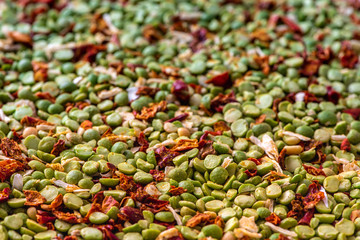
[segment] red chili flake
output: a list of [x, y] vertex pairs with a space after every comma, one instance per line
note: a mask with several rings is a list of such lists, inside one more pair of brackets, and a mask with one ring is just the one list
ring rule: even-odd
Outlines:
[[200, 145], [198, 145], [198, 140], [196, 139], [178, 139], [176, 143], [170, 150], [176, 152], [188, 150], [195, 148], [196, 148]]
[[130, 223], [134, 224], [138, 222], [138, 221], [143, 219], [143, 216], [141, 211], [139, 210], [141, 209], [134, 208], [129, 206], [125, 206], [120, 209], [120, 214], [125, 215], [128, 220]]
[[281, 221], [281, 218], [274, 213], [271, 213], [271, 215], [265, 218], [266, 221], [271, 223], [275, 225], [279, 225]]
[[156, 27], [152, 25], [146, 25], [143, 29], [143, 34], [144, 38], [148, 40], [151, 44], [152, 43], [156, 42], [162, 39], [166, 32], [166, 28], [164, 25], [160, 24]]
[[47, 121], [32, 117], [26, 116], [21, 119], [20, 123], [27, 126], [36, 127], [38, 125], [49, 125], [51, 126], [55, 124], [48, 122]]
[[321, 175], [326, 176], [326, 175], [322, 169], [315, 168], [315, 167], [303, 164], [304, 169], [308, 172], [307, 173], [311, 174], [312, 175], [317, 176]]
[[147, 120], [151, 118], [154, 118], [157, 112], [162, 112], [166, 110], [167, 105], [166, 101], [162, 101], [158, 103], [154, 103], [149, 106], [150, 107], [145, 107], [145, 106], [142, 108], [141, 113], [136, 115], [136, 118], [143, 120]]
[[271, 182], [281, 179], [287, 178], [290, 177], [286, 175], [278, 172], [272, 171], [270, 171], [270, 175], [265, 178], [267, 180], [270, 182]]
[[11, 59], [6, 57], [2, 57], [1, 59], [4, 64], [11, 64], [15, 61]]
[[54, 144], [52, 151], [51, 149], [51, 154], [56, 155], [54, 156], [59, 156], [61, 152], [65, 150], [66, 149], [65, 142], [64, 140], [60, 139]]
[[51, 101], [49, 102], [55, 103], [56, 99], [56, 98], [52, 96], [49, 92], [37, 92], [36, 91], [35, 96], [41, 99], [45, 99]]
[[277, 14], [272, 14], [269, 19], [268, 22], [268, 26], [271, 28], [275, 28], [277, 24], [280, 19], [280, 16]]
[[179, 101], [183, 103], [187, 103], [189, 101], [190, 97], [189, 88], [187, 84], [181, 80], [176, 80], [173, 85], [171, 89], [171, 93], [176, 96], [176, 97]]
[[255, 169], [247, 169], [249, 170], [245, 170], [244, 172], [248, 177], [252, 177], [256, 176], [257, 172], [257, 170]]
[[111, 128], [108, 128], [105, 132], [101, 137], [102, 138], [106, 138], [112, 142], [113, 143], [120, 141], [120, 140], [119, 136], [113, 133]]
[[344, 41], [343, 40], [342, 45], [339, 55], [340, 62], [343, 68], [354, 68], [355, 66], [358, 62], [359, 58], [357, 53], [352, 49], [351, 44], [349, 41]]
[[131, 176], [126, 176], [126, 175], [122, 173], [118, 173], [117, 175], [118, 175], [120, 182], [116, 189], [120, 190], [127, 191], [131, 192], [136, 191], [137, 187], [137, 185]]
[[82, 222], [82, 218], [79, 218], [79, 216], [74, 214], [75, 213], [64, 212], [56, 210], [55, 210], [52, 212], [54, 216], [60, 220], [73, 224], [81, 223]]
[[302, 34], [302, 31], [298, 24], [294, 22], [294, 21], [289, 18], [285, 16], [282, 16], [281, 19], [285, 25], [286, 24], [293, 32], [297, 33]]
[[186, 119], [189, 115], [188, 113], [182, 113], [175, 117], [167, 120], [164, 122], [171, 122], [169, 123], [176, 121], [181, 121]]
[[52, 201], [50, 205], [42, 204], [41, 207], [43, 210], [51, 211], [54, 210], [58, 208], [62, 205], [63, 201], [63, 196], [62, 194], [58, 194], [56, 198]]
[[204, 28], [202, 27], [197, 30], [191, 33], [193, 38], [189, 45], [190, 49], [194, 52], [196, 52], [202, 48], [203, 47], [203, 43], [206, 41], [207, 37], [207, 30]]
[[351, 221], [353, 222], [358, 218], [360, 217], [360, 210], [353, 210], [350, 216]]
[[13, 173], [24, 170], [25, 169], [25, 165], [22, 163], [18, 161], [14, 160], [4, 160], [0, 161], [0, 181], [3, 182], [9, 179]]
[[341, 98], [341, 94], [338, 92], [334, 90], [333, 89], [331, 86], [328, 86], [327, 89], [327, 94], [325, 98], [326, 100], [331, 102], [335, 104], [337, 104], [340, 98]]
[[274, 10], [272, 9], [276, 8], [276, 1], [274, 0], [259, 0], [261, 1], [257, 1], [256, 6], [261, 10]]
[[0, 191], [0, 203], [5, 202], [8, 200], [11, 192], [10, 188], [4, 188], [4, 189]]
[[202, 140], [200, 141], [199, 142], [199, 151], [198, 155], [200, 159], [204, 159], [207, 155], [216, 154], [216, 152], [214, 148], [213, 147], [213, 141], [207, 140]]
[[102, 240], [119, 240], [119, 239], [116, 235], [112, 233], [112, 231], [114, 228], [113, 226], [108, 224], [108, 225], [99, 226], [96, 228], [100, 230], [101, 232], [102, 230], [103, 236]]
[[26, 197], [26, 200], [25, 205], [28, 206], [38, 206], [46, 202], [46, 199], [37, 191], [29, 190], [25, 190], [23, 191]]
[[38, 210], [36, 216], [37, 222], [41, 224], [45, 224], [49, 222], [53, 222], [57, 219], [56, 218], [52, 213], [40, 210]]
[[342, 142], [340, 146], [340, 150], [349, 151], [351, 150], [351, 145], [348, 139], [346, 137]]
[[[77, 240], [79, 239], [75, 236], [65, 236], [64, 240]], [[61, 239], [60, 238], [60, 240], [61, 240]], [[105, 240], [105, 239], [104, 238], [104, 240]]]
[[310, 184], [308, 188], [308, 193], [304, 198], [303, 200], [304, 208], [306, 211], [315, 207], [316, 204], [321, 201], [325, 197], [324, 193], [320, 191], [320, 190], [321, 185], [316, 181], [312, 181], [314, 182]]
[[319, 103], [320, 101], [315, 95], [307, 91], [302, 91], [294, 93], [290, 93], [284, 98], [289, 101], [294, 102], [296, 101], [296, 95], [300, 93], [304, 93], [304, 101], [306, 104], [310, 102], [315, 102]]
[[102, 204], [102, 212], [106, 214], [107, 214], [109, 210], [113, 207], [114, 207], [114, 206], [119, 208], [120, 205], [118, 201], [117, 201], [111, 196], [106, 196], [103, 201]]
[[141, 152], [146, 152], [147, 148], [149, 147], [149, 143], [146, 138], [144, 132], [141, 132], [138, 137], [137, 140], [139, 145], [141, 146], [140, 149]]
[[253, 58], [257, 65], [261, 68], [263, 73], [266, 75], [268, 75], [270, 72], [269, 60], [269, 56], [261, 56], [255, 55]]
[[259, 124], [264, 122], [266, 119], [267, 115], [265, 114], [260, 115], [257, 119], [256, 118], [255, 124]]
[[159, 199], [147, 196], [141, 202], [145, 208], [146, 208], [154, 213], [161, 211], [168, 211], [167, 207], [166, 207], [169, 203], [169, 201], [161, 200], [159, 200]]
[[27, 14], [24, 12], [22, 13], [20, 21], [23, 22], [29, 23], [31, 24], [35, 21], [37, 16], [43, 13], [47, 12], [48, 8], [49, 7], [44, 6], [40, 6], [35, 8], [28, 14]]
[[191, 227], [192, 228], [198, 226], [199, 224], [203, 224], [206, 225], [214, 221], [214, 220], [213, 216], [209, 213], [199, 213], [198, 211], [198, 213], [187, 221], [186, 224], [187, 227]]
[[103, 15], [98, 13], [96, 13], [92, 15], [92, 18], [90, 23], [90, 27], [89, 29], [92, 35], [93, 34], [98, 33], [98, 32], [103, 33], [107, 35], [108, 26], [106, 22], [103, 18]]
[[182, 194], [188, 191], [186, 190], [188, 189], [185, 189], [181, 187], [176, 187], [172, 185], [171, 184], [171, 189], [169, 190], [169, 194], [170, 192], [173, 196], [177, 196]]
[[13, 137], [12, 138], [15, 142], [20, 143], [22, 142], [20, 141], [24, 138], [23, 137], [22, 135], [17, 133], [14, 129], [12, 129]]
[[32, 61], [33, 72], [34, 80], [37, 82], [43, 82], [47, 81], [48, 77], [48, 64], [43, 62]]
[[187, 85], [191, 86], [190, 87], [194, 89], [195, 93], [199, 93], [200, 94], [202, 90], [203, 87], [199, 85], [192, 83], [191, 83]]
[[351, 115], [355, 120], [359, 118], [360, 114], [360, 108], [350, 108], [352, 109], [347, 109], [343, 110], [343, 113], [346, 113]]
[[228, 73], [227, 71], [220, 74], [214, 76], [206, 81], [207, 84], [211, 83], [215, 85], [216, 86], [227, 87], [231, 86], [231, 80], [229, 72]]
[[55, 230], [54, 224], [51, 222], [49, 222], [45, 224], [48, 230]]
[[321, 64], [321, 62], [317, 59], [312, 58], [308, 57], [304, 59], [304, 62], [300, 70], [299, 71], [303, 76], [310, 77], [318, 73], [319, 68]]
[[291, 205], [292, 209], [288, 212], [287, 217], [291, 217], [294, 218], [299, 221], [303, 216], [304, 215], [303, 198], [300, 194], [296, 194], [295, 197], [295, 199], [291, 201]]
[[159, 91], [161, 90], [159, 88], [155, 88], [146, 86], [141, 86], [139, 87], [138, 88], [138, 89], [136, 93], [136, 95], [147, 96], [151, 96], [151, 97], [155, 96], [155, 94]]
[[219, 121], [215, 123], [213, 127], [214, 128], [214, 132], [222, 132], [230, 130], [230, 127], [226, 124], [227, 123], [223, 121]]
[[84, 130], [91, 129], [93, 125], [93, 123], [91, 121], [87, 120], [83, 121], [80, 125], [80, 127], [84, 129]]
[[121, 74], [124, 68], [124, 64], [122, 62], [118, 61], [114, 62], [109, 63], [109, 67], [114, 68], [116, 72], [116, 73]]
[[7, 33], [10, 39], [11, 38], [14, 42], [19, 43], [21, 43], [28, 46], [32, 46], [33, 43], [32, 38], [30, 35], [23, 33], [15, 31], [11, 31]]
[[247, 160], [253, 161], [256, 165], [260, 165], [261, 163], [262, 162], [258, 159], [254, 158], [248, 158]]
[[220, 131], [205, 131], [203, 135], [200, 137], [199, 141], [205, 140], [208, 136], [209, 134], [214, 136], [221, 135], [222, 135], [222, 132]]
[[314, 215], [315, 209], [316, 208], [312, 208], [312, 209], [306, 211], [304, 215], [300, 220], [298, 223], [300, 225], [310, 225], [310, 222]]
[[179, 70], [180, 72], [180, 68], [175, 67], [171, 66], [161, 66], [161, 72], [167, 76], [178, 77], [180, 77]]
[[162, 171], [154, 169], [153, 169], [149, 172], [153, 177], [153, 178], [156, 182], [160, 182], [160, 181], [164, 180], [165, 176], [165, 173]]
[[169, 164], [169, 163], [172, 159], [180, 154], [179, 152], [175, 152], [171, 150], [166, 148], [165, 146], [158, 147], [160, 148], [155, 149], [155, 153], [158, 159], [158, 166], [161, 168], [163, 168]]
[[95, 62], [96, 58], [96, 55], [100, 52], [106, 50], [106, 46], [104, 45], [87, 44], [83, 44], [83, 45], [78, 46], [73, 49], [74, 53], [73, 61], [75, 62], [80, 61], [86, 61], [91, 63]]
[[333, 55], [332, 51], [330, 47], [323, 48], [321, 45], [317, 45], [316, 50], [314, 55], [315, 55], [317, 59], [318, 59], [323, 63], [327, 63], [332, 59]]
[[225, 95], [221, 93], [217, 96], [211, 100], [211, 109], [212, 109], [217, 112], [222, 112], [224, 106], [228, 103], [233, 102], [237, 102], [234, 92], [233, 91], [230, 93]]
[[291, 239], [287, 237], [282, 234], [279, 234], [278, 238], [274, 240], [289, 240]]

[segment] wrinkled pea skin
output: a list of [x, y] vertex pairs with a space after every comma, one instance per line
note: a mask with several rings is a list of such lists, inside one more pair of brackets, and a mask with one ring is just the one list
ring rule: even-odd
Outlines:
[[360, 236], [360, 99], [359, 37], [360, 9], [357, 1], [308, 0], [206, 1], [121, 1], [98, 0], [34, 1], [2, 1], [0, 9], [0, 174], [0, 239], [45, 240], [61, 239], [108, 240], [134, 240], [261, 239], [358, 240]]

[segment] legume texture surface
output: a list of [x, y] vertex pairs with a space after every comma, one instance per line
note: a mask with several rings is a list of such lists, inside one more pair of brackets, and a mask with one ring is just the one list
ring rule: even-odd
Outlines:
[[358, 0], [198, 0], [192, 1], [24, 0], [0, 2], [0, 230], [0, 240], [50, 240], [54, 239], [123, 240], [269, 239], [274, 240], [303, 239], [360, 240], [360, 70], [358, 66], [360, 47], [360, 5]]

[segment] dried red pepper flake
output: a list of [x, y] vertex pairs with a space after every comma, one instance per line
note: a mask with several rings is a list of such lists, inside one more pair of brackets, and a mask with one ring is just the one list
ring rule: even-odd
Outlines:
[[266, 119], [267, 115], [266, 114], [262, 114], [256, 119], [255, 124], [258, 124], [263, 123]]
[[11, 64], [15, 61], [14, 60], [6, 57], [1, 57], [1, 59], [2, 63], [7, 64]]
[[261, 160], [254, 158], [248, 158], [247, 160], [253, 161], [256, 165], [260, 165], [261, 164]]
[[320, 176], [318, 175], [326, 176], [326, 175], [322, 169], [315, 168], [315, 167], [303, 164], [304, 169], [308, 172], [306, 173], [308, 173], [315, 176]]
[[[79, 239], [75, 236], [65, 236], [64, 240], [77, 240]], [[60, 238], [60, 240], [61, 240], [61, 239]]]
[[28, 46], [32, 46], [33, 42], [32, 37], [30, 35], [16, 31], [12, 31], [8, 32], [8, 37], [13, 41], [17, 43], [21, 43]]
[[151, 118], [154, 118], [157, 112], [162, 112], [166, 110], [167, 105], [166, 101], [162, 101], [158, 103], [154, 103], [149, 106], [150, 107], [145, 107], [145, 106], [142, 108], [141, 113], [136, 115], [136, 118], [143, 120], [147, 120]]
[[323, 48], [321, 45], [317, 45], [314, 55], [315, 55], [317, 59], [318, 59], [323, 63], [327, 63], [332, 59], [333, 55], [332, 51], [330, 47]]
[[24, 137], [20, 134], [18, 134], [15, 130], [15, 129], [10, 130], [12, 131], [13, 135], [12, 139], [16, 142], [19, 143], [21, 143], [21, 141], [23, 138]]
[[139, 151], [143, 152], [147, 152], [146, 151], [149, 146], [149, 143], [146, 138], [144, 132], [141, 132], [137, 138], [137, 141], [140, 146], [141, 146], [139, 150]]
[[84, 220], [83, 219], [73, 213], [58, 211], [59, 210], [55, 210], [51, 212], [54, 214], [53, 215], [58, 219], [69, 223], [74, 224], [80, 223]]
[[304, 215], [300, 220], [298, 223], [298, 224], [303, 225], [310, 225], [310, 222], [314, 215], [315, 209], [316, 208], [312, 208], [312, 209], [306, 211]]
[[120, 209], [120, 214], [126, 217], [129, 222], [134, 224], [138, 222], [138, 221], [143, 219], [143, 215], [140, 209], [134, 208], [129, 206], [125, 206]]
[[295, 197], [295, 199], [291, 201], [291, 205], [292, 209], [288, 212], [287, 217], [292, 217], [299, 221], [303, 216], [304, 215], [303, 198], [300, 194], [296, 194]]
[[46, 202], [46, 200], [38, 191], [28, 190], [24, 190], [23, 193], [25, 194], [26, 200], [25, 205], [28, 206], [38, 206]]
[[259, 28], [250, 34], [250, 38], [253, 43], [256, 39], [264, 44], [268, 45], [272, 40], [272, 39], [268, 34], [266, 29], [262, 28]]
[[26, 116], [21, 119], [20, 123], [27, 126], [36, 127], [38, 125], [47, 125], [51, 126], [54, 125], [54, 124], [41, 119], [36, 118], [27, 116]]
[[309, 186], [308, 189], [308, 193], [303, 199], [304, 208], [306, 211], [315, 207], [315, 205], [323, 199], [325, 198], [325, 197], [324, 193], [320, 191], [321, 186], [317, 181], [313, 181]]
[[0, 191], [0, 203], [5, 202], [8, 200], [11, 192], [10, 188], [4, 188], [4, 189]]
[[191, 34], [193, 38], [189, 45], [190, 49], [194, 52], [196, 52], [202, 48], [205, 41], [206, 41], [207, 37], [207, 29], [206, 29], [202, 27], [198, 29], [197, 30], [192, 32]]
[[279, 234], [278, 238], [275, 240], [289, 240], [291, 239], [286, 236], [282, 234]]
[[101, 208], [103, 213], [107, 214], [109, 210], [113, 207], [114, 207], [114, 206], [119, 208], [120, 206], [119, 202], [116, 200], [111, 196], [106, 196], [103, 201], [102, 204]]
[[117, 175], [120, 181], [118, 187], [117, 185], [116, 189], [126, 191], [132, 192], [136, 191], [137, 187], [137, 185], [131, 176], [126, 176], [125, 174], [121, 173], [117, 173]]
[[213, 126], [214, 132], [222, 132], [230, 130], [230, 128], [226, 123], [225, 121], [220, 121], [216, 122]]
[[57, 219], [56, 218], [52, 213], [46, 211], [38, 210], [36, 216], [37, 222], [41, 224], [47, 224], [49, 222], [53, 222]]
[[153, 169], [149, 172], [153, 177], [153, 178], [156, 182], [160, 182], [160, 181], [164, 180], [165, 176], [165, 173], [162, 171], [154, 169]]
[[360, 217], [360, 210], [353, 210], [350, 216], [350, 220], [353, 222], [358, 218]]
[[51, 149], [51, 154], [56, 155], [54, 156], [59, 156], [61, 152], [65, 150], [66, 149], [65, 142], [64, 140], [60, 139], [54, 144], [52, 151]]
[[271, 182], [281, 179], [287, 178], [290, 177], [286, 175], [278, 172], [272, 171], [270, 171], [269, 177], [268, 175], [265, 179], [269, 181], [270, 182]]
[[169, 190], [169, 194], [170, 192], [173, 196], [177, 196], [182, 194], [188, 191], [186, 190], [188, 189], [185, 189], [181, 187], [176, 187], [172, 185], [171, 184], [171, 189]]
[[256, 5], [258, 9], [263, 10], [274, 10], [272, 9], [276, 8], [276, 1], [274, 0], [260, 0], [259, 2], [258, 0]]
[[166, 28], [163, 24], [160, 24], [156, 26], [151, 25], [147, 25], [144, 27], [142, 32], [145, 39], [146, 39], [151, 43], [157, 42], [157, 41], [161, 40], [166, 33], [167, 29]]
[[73, 49], [74, 53], [73, 61], [75, 62], [80, 61], [86, 61], [92, 63], [96, 60], [96, 55], [100, 52], [106, 50], [107, 47], [104, 45], [87, 44], [83, 44], [78, 46]]
[[300, 70], [299, 71], [303, 76], [310, 77], [316, 74], [317, 74], [321, 64], [321, 61], [317, 59], [309, 57], [308, 57], [304, 59], [304, 62]]
[[171, 122], [169, 123], [176, 121], [181, 121], [186, 119], [189, 115], [188, 113], [182, 113], [175, 117], [167, 120], [164, 122]]
[[327, 95], [325, 97], [326, 100], [331, 102], [335, 104], [337, 104], [340, 98], [341, 98], [341, 94], [338, 92], [334, 90], [333, 89], [331, 86], [328, 86], [327, 89]]
[[125, 66], [121, 61], [117, 61], [109, 63], [109, 67], [113, 68], [115, 69], [116, 73], [120, 74], [122, 73]]
[[207, 155], [216, 154], [216, 152], [214, 148], [213, 147], [213, 141], [209, 140], [202, 140], [200, 141], [199, 142], [199, 151], [198, 155], [200, 159], [204, 159]]
[[41, 203], [41, 208], [44, 210], [50, 211], [54, 210], [58, 208], [62, 205], [63, 201], [63, 196], [62, 194], [58, 194], [54, 200], [52, 201], [50, 205], [42, 204]]
[[199, 146], [198, 144], [198, 140], [196, 139], [180, 139], [176, 141], [176, 144], [169, 150], [177, 152], [182, 151], [193, 149], [193, 148], [197, 148]]
[[264, 74], [267, 75], [270, 73], [269, 58], [269, 56], [265, 55], [266, 56], [261, 56], [255, 55], [253, 58], [256, 63], [261, 69]]
[[351, 108], [349, 109], [345, 109], [341, 112], [349, 114], [356, 120], [359, 119], [360, 113], [360, 108]]
[[266, 221], [271, 223], [275, 225], [279, 225], [281, 221], [281, 218], [278, 216], [273, 212], [272, 214], [271, 212], [271, 215], [265, 218]]
[[90, 28], [89, 29], [92, 34], [99, 33], [97, 32], [103, 33], [107, 35], [108, 26], [104, 19], [103, 20], [103, 15], [99, 13], [96, 13], [92, 16], [90, 24]]
[[25, 165], [22, 163], [18, 161], [14, 160], [4, 160], [0, 161], [0, 181], [3, 182], [9, 179], [13, 173], [24, 170], [25, 169]]
[[26, 159], [22, 156], [22, 151], [19, 146], [18, 143], [11, 139], [5, 137], [5, 138], [0, 139], [0, 148], [5, 156], [16, 160], [20, 163], [23, 164], [27, 164], [27, 163]]
[[351, 69], [355, 67], [355, 66], [358, 62], [359, 58], [357, 53], [353, 50], [350, 42], [348, 41], [344, 41], [343, 40], [342, 45], [339, 55], [340, 62], [342, 66], [342, 67]]
[[[111, 232], [115, 229], [114, 228], [112, 225], [108, 224], [108, 225], [99, 226], [96, 228], [103, 232], [103, 238], [101, 239], [106, 240], [119, 240], [119, 238], [114, 234]], [[120, 231], [123, 229], [118, 230]]]
[[158, 147], [160, 148], [155, 149], [155, 153], [158, 160], [158, 166], [161, 168], [163, 168], [169, 164], [172, 159], [180, 154], [179, 152], [176, 152], [166, 148], [165, 146]]
[[83, 121], [80, 125], [80, 127], [84, 129], [85, 130], [87, 130], [92, 128], [93, 124], [91, 121], [87, 120]]
[[160, 88], [156, 88], [145, 86], [141, 86], [139, 87], [138, 88], [138, 89], [136, 93], [136, 95], [147, 96], [151, 96], [151, 97], [155, 96], [155, 95], [159, 90], [160, 92]]
[[340, 150], [349, 151], [351, 150], [351, 145], [348, 139], [346, 137], [342, 142], [340, 146]]
[[33, 61], [32, 62], [34, 80], [37, 82], [43, 82], [47, 81], [48, 77], [48, 64], [43, 62]]
[[302, 34], [302, 31], [298, 24], [294, 22], [294, 21], [289, 18], [285, 16], [282, 16], [281, 19], [283, 23], [287, 25], [290, 29], [291, 30], [296, 33]]
[[231, 86], [231, 80], [229, 72], [228, 73], [227, 71], [220, 74], [214, 76], [206, 81], [205, 83], [211, 83], [215, 85], [216, 86], [227, 87]]
[[247, 169], [249, 170], [245, 170], [244, 172], [248, 177], [252, 177], [256, 176], [257, 172], [257, 170], [255, 169]]
[[190, 98], [189, 88], [187, 84], [181, 80], [176, 80], [172, 86], [171, 91], [172, 94], [181, 102], [185, 104], [186, 102], [187, 104]]
[[209, 213], [199, 213], [198, 211], [198, 213], [187, 221], [186, 226], [192, 228], [197, 226], [201, 224], [207, 225], [208, 224], [213, 222], [214, 220], [213, 216]]
[[210, 105], [212, 110], [216, 111], [217, 112], [222, 112], [224, 106], [228, 103], [233, 102], [237, 102], [236, 97], [235, 99], [235, 94], [233, 91], [225, 95], [221, 93], [219, 95], [212, 99]]
[[37, 92], [36, 91], [35, 96], [41, 99], [45, 99], [51, 101], [49, 102], [55, 103], [56, 98], [52, 96], [49, 92]]

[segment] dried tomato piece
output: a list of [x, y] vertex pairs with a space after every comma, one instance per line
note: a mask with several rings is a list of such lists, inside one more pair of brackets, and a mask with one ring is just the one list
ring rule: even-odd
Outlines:
[[340, 62], [343, 68], [354, 68], [355, 66], [358, 62], [359, 58], [357, 53], [352, 49], [351, 44], [349, 41], [344, 41], [343, 40], [342, 45], [339, 55]]
[[66, 149], [65, 142], [64, 140], [60, 139], [54, 144], [52, 151], [51, 149], [51, 154], [56, 155], [54, 156], [59, 156], [61, 152], [65, 150]]
[[156, 88], [145, 86], [140, 86], [137, 91], [136, 94], [137, 95], [145, 96], [149, 96], [154, 97], [157, 92], [160, 91], [160, 88]]
[[206, 81], [206, 83], [211, 83], [215, 85], [216, 86], [227, 87], [231, 86], [231, 80], [229, 72], [223, 72], [223, 73], [216, 75]]
[[161, 211], [168, 211], [167, 207], [166, 207], [169, 203], [169, 201], [161, 200], [160, 200], [156, 198], [150, 197], [146, 197], [140, 202], [145, 206], [146, 206], [148, 210], [152, 211], [154, 213]]
[[49, 102], [55, 103], [56, 98], [52, 96], [49, 92], [37, 92], [36, 91], [35, 96], [41, 99], [45, 99], [51, 101]]
[[279, 225], [281, 221], [281, 218], [278, 216], [273, 212], [272, 214], [271, 212], [271, 215], [265, 218], [266, 221], [271, 223], [275, 225]]
[[171, 189], [169, 190], [169, 194], [170, 192], [173, 196], [177, 196], [182, 194], [186, 192], [187, 190], [181, 187], [176, 187], [172, 185], [171, 184]]
[[26, 200], [25, 205], [28, 206], [38, 206], [46, 202], [46, 199], [37, 191], [29, 190], [25, 190], [23, 191], [26, 197]]
[[181, 121], [187, 118], [189, 115], [188, 113], [182, 113], [175, 117], [167, 120], [164, 122], [171, 122], [169, 123], [176, 121]]
[[140, 209], [134, 208], [129, 206], [125, 206], [120, 209], [120, 214], [124, 215], [127, 219], [129, 222], [134, 224], [138, 222], [139, 220], [143, 219], [143, 215]]
[[346, 151], [350, 151], [351, 149], [351, 145], [348, 139], [346, 137], [342, 142], [340, 146], [340, 149]]
[[248, 177], [252, 177], [256, 176], [257, 172], [257, 170], [255, 169], [247, 169], [249, 170], [245, 170], [244, 172]]
[[316, 48], [315, 54], [314, 54], [318, 60], [319, 59], [322, 63], [327, 63], [331, 60], [333, 55], [330, 47], [323, 48], [321, 45], [318, 45]]
[[304, 215], [303, 198], [300, 194], [296, 194], [295, 197], [295, 199], [291, 201], [291, 203], [292, 209], [288, 212], [287, 217], [292, 217], [296, 219], [296, 220], [300, 220], [303, 216]]
[[8, 200], [11, 192], [10, 188], [4, 188], [4, 189], [0, 191], [0, 203], [5, 202]]
[[314, 215], [315, 209], [313, 208], [311, 209], [306, 211], [306, 212], [303, 217], [302, 217], [298, 223], [299, 224], [306, 225], [310, 225], [310, 222]]
[[166, 110], [167, 105], [166, 101], [160, 101], [162, 102], [152, 104], [148, 107], [143, 107], [141, 111], [141, 113], [136, 115], [136, 118], [143, 120], [147, 120], [151, 118], [154, 118], [157, 112], [161, 112]]
[[222, 112], [224, 106], [228, 103], [233, 102], [237, 102], [234, 92], [233, 91], [230, 93], [225, 95], [221, 93], [217, 96], [211, 100], [211, 109], [212, 109], [217, 112]]
[[166, 148], [165, 146], [158, 147], [160, 148], [155, 149], [155, 153], [158, 160], [158, 166], [161, 168], [163, 168], [168, 165], [168, 164], [172, 159], [180, 154], [179, 152], [175, 152], [171, 150]]
[[0, 148], [5, 156], [11, 158], [12, 158], [21, 162], [23, 162], [25, 161], [22, 155], [22, 152], [18, 144], [12, 139], [6, 138], [0, 139]]
[[186, 102], [187, 104], [190, 98], [189, 88], [187, 84], [181, 80], [176, 80], [173, 85], [171, 89], [171, 93], [176, 96], [177, 99], [181, 102], [185, 104]]
[[317, 176], [322, 175], [326, 177], [326, 175], [322, 169], [315, 168], [315, 167], [303, 164], [304, 169], [310, 174], [315, 175], [313, 176]]
[[54, 216], [60, 220], [73, 224], [81, 223], [83, 219], [73, 213], [58, 211], [59, 210], [55, 210], [52, 212]]
[[303, 76], [310, 77], [316, 74], [317, 74], [321, 64], [320, 60], [313, 58], [308, 57], [306, 58], [305, 58], [304, 62], [300, 70], [299, 71]]
[[50, 211], [54, 210], [58, 208], [62, 205], [63, 201], [63, 196], [62, 194], [58, 194], [56, 198], [52, 201], [50, 205], [43, 204], [42, 203], [41, 208], [45, 210]]
[[198, 140], [196, 139], [180, 139], [178, 140], [177, 140], [175, 145], [169, 150], [174, 151], [182, 151], [189, 150], [195, 148], [196, 148], [200, 145], [198, 145]]
[[117, 185], [116, 189], [126, 191], [131, 191], [129, 192], [136, 191], [137, 187], [137, 185], [131, 176], [126, 176], [126, 175], [122, 173], [119, 173], [117, 174], [120, 181], [118, 187]]
[[154, 169], [153, 169], [148, 172], [152, 175], [154, 180], [158, 182], [162, 181], [162, 179], [163, 181], [165, 177], [165, 173], [162, 171]]
[[188, 220], [186, 224], [187, 227], [191, 227], [192, 228], [197, 226], [202, 223], [205, 225], [211, 222], [212, 219], [213, 221], [212, 215], [208, 213], [197, 213], [197, 214]]
[[[47, 81], [48, 77], [48, 64], [43, 62], [33, 61], [32, 62], [34, 80], [37, 82], [43, 82]], [[37, 97], [41, 96], [42, 93], [40, 92], [36, 94], [40, 95]], [[51, 96], [50, 94], [51, 98], [51, 99], [55, 99]]]
[[11, 160], [7, 159], [9, 160], [4, 160], [0, 161], [0, 181], [3, 182], [9, 179], [13, 173], [24, 170], [25, 169], [25, 165], [22, 163], [18, 161], [14, 160]]
[[144, 132], [141, 132], [138, 137], [137, 140], [140, 146], [141, 146], [139, 150], [142, 152], [146, 152], [146, 151], [149, 146], [149, 142], [146, 140]]

